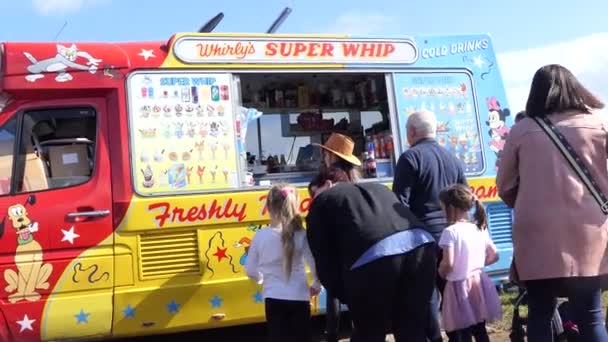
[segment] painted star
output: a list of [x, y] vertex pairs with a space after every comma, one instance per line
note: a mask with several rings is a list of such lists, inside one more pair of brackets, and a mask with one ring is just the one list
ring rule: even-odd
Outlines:
[[79, 313], [73, 316], [77, 319], [77, 324], [84, 323], [89, 323], [88, 319], [91, 314], [89, 313], [85, 313], [83, 309], [81, 309]]
[[179, 312], [180, 304], [174, 301], [176, 300], [171, 300], [171, 302], [165, 306], [167, 306], [167, 309], [170, 314], [174, 313], [178, 313]]
[[149, 58], [156, 58], [152, 49], [149, 50], [145, 49], [142, 48], [140, 53], [138, 55], [143, 57], [146, 62]]
[[223, 299], [216, 295], [210, 299], [209, 302], [211, 303], [211, 307], [214, 308], [220, 308], [222, 304], [223, 300]]
[[74, 226], [73, 226], [68, 230], [61, 229], [63, 230], [61, 230], [64, 236], [63, 237], [61, 241], [63, 242], [66, 241], [73, 245], [76, 238], [80, 237], [80, 235], [74, 232]]
[[479, 68], [485, 63], [481, 57], [482, 56], [477, 56], [473, 58], [473, 63]]
[[263, 298], [261, 293], [260, 291], [256, 291], [254, 295], [252, 296], [254, 301], [254, 303], [261, 303], [263, 302]]
[[135, 308], [133, 308], [129, 303], [126, 308], [121, 311], [124, 313], [125, 318], [134, 318], [135, 316]]
[[26, 330], [28, 330], [33, 331], [33, 327], [32, 325], [35, 321], [36, 323], [36, 319], [30, 319], [27, 314], [25, 314], [22, 320], [18, 321], [15, 322], [20, 325], [20, 333]]
[[216, 253], [213, 254], [214, 257], [215, 255], [218, 259], [218, 263], [219, 262], [224, 258], [228, 258], [226, 254], [227, 248], [224, 248], [216, 247], [217, 249]]

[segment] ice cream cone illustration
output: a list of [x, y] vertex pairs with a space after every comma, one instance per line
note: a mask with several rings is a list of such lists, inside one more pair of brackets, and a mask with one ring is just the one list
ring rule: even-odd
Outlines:
[[164, 170], [160, 173], [159, 180], [159, 185], [162, 187], [168, 186], [168, 170]]
[[209, 133], [209, 124], [206, 122], [200, 122], [199, 125], [199, 134], [203, 139], [207, 137]]
[[193, 169], [192, 165], [191, 167], [187, 167], [186, 169], [186, 173], [187, 181], [188, 185], [192, 184], [191, 181], [191, 177]]
[[224, 159], [228, 159], [229, 155], [229, 153], [228, 153], [231, 147], [231, 144], [227, 141], [226, 140], [223, 144], [224, 155]]
[[225, 165], [222, 170], [222, 171], [224, 178], [224, 182], [227, 183], [228, 183], [229, 175], [229, 170]]
[[215, 183], [216, 181], [216, 175], [218, 167], [216, 164], [215, 166], [211, 168], [210, 172], [212, 177], [212, 183]]
[[198, 165], [197, 168], [197, 173], [199, 180], [199, 184], [203, 184], [204, 183], [203, 178], [205, 170], [205, 167], [203, 166]]
[[155, 152], [154, 157], [154, 161], [157, 162], [163, 162], [163, 155], [165, 151], [164, 149], [160, 150], [157, 149]]
[[198, 161], [202, 161], [203, 159], [203, 155], [205, 147], [204, 142], [206, 141], [202, 140], [199, 142], [195, 142], [195, 147], [198, 152]]
[[219, 146], [219, 144], [217, 140], [216, 140], [211, 143], [212, 159], [216, 160], [216, 153]]

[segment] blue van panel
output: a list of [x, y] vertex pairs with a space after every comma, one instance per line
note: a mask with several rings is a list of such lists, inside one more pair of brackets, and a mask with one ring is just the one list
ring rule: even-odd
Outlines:
[[488, 217], [488, 228], [492, 239], [496, 245], [499, 257], [499, 262], [487, 267], [486, 270], [494, 282], [505, 282], [508, 278], [508, 273], [513, 254], [512, 233], [513, 214], [511, 209], [501, 202], [486, 204], [486, 209]]

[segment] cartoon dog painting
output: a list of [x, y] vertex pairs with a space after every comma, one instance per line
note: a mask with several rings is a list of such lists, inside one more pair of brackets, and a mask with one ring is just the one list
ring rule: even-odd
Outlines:
[[38, 223], [31, 220], [25, 206], [21, 204], [16, 204], [9, 207], [7, 217], [16, 231], [18, 244], [15, 255], [15, 263], [18, 271], [10, 269], [5, 270], [4, 277], [7, 284], [5, 290], [9, 293], [13, 293], [8, 296], [9, 302], [14, 303], [22, 300], [33, 301], [40, 301], [41, 295], [35, 290], [40, 289], [48, 289], [50, 285], [48, 281], [53, 269], [52, 265], [43, 262], [43, 253], [41, 245], [34, 238], [34, 233], [38, 231]]
[[[85, 71], [89, 71], [91, 74], [95, 74], [98, 68], [99, 64], [103, 60], [95, 58], [85, 51], [80, 51], [74, 43], [69, 47], [57, 43], [57, 54], [53, 57], [38, 61], [31, 53], [24, 52], [25, 56], [32, 64], [26, 68], [30, 74], [25, 77], [28, 82], [33, 82], [44, 77], [44, 73], [57, 73], [55, 80], [58, 82], [65, 82], [74, 79], [66, 70], [73, 69]], [[87, 62], [84, 65], [77, 62], [78, 57], [84, 58]]]

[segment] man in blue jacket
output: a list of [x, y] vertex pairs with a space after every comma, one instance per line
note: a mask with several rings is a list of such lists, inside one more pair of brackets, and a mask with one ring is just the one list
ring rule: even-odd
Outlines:
[[[393, 191], [399, 198], [425, 226], [429, 233], [431, 233], [437, 242], [448, 224], [440, 205], [439, 194], [441, 190], [456, 183], [467, 184], [461, 161], [437, 143], [436, 138], [437, 120], [435, 114], [429, 111], [421, 111], [410, 114], [406, 126], [407, 139], [410, 146], [400, 157], [397, 163], [393, 186]], [[436, 291], [431, 302], [431, 309], [427, 337], [431, 341], [441, 341], [441, 332], [439, 322], [439, 291], [443, 290], [445, 282], [438, 277], [437, 282], [438, 291]]]

